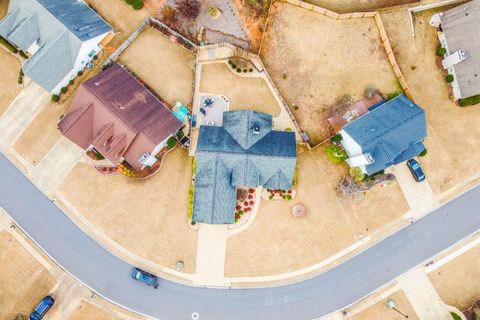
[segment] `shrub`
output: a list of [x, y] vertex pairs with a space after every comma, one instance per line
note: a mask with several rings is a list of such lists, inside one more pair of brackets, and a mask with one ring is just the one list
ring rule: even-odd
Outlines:
[[67, 87], [62, 87], [61, 89], [61, 93], [65, 94], [67, 91]]
[[18, 51], [18, 49], [16, 48], [5, 39], [6, 38], [0, 37], [0, 43], [6, 47], [9, 51], [13, 53], [17, 53]]
[[93, 58], [93, 60], [97, 60], [98, 59], [98, 55], [94, 55]]
[[74, 80], [73, 79], [69, 81], [69, 85], [73, 85], [74, 84]]
[[445, 78], [446, 82], [450, 83], [454, 81], [454, 76], [452, 74], [448, 74]]
[[201, 8], [201, 2], [198, 0], [180, 0], [177, 4], [177, 10], [181, 16], [187, 20], [194, 20], [199, 16]]
[[339, 146], [335, 145], [329, 145], [326, 150], [327, 156], [328, 159], [333, 163], [338, 164], [344, 162], [348, 157], [348, 156], [344, 150], [344, 149]]
[[81, 70], [79, 71], [78, 71], [77, 75], [80, 76], [84, 75], [83, 74], [83, 71]]
[[253, 72], [253, 68], [249, 68], [248, 72], [249, 70], [249, 72]]
[[139, 10], [143, 8], [144, 5], [143, 0], [133, 0], [132, 6], [135, 10]]
[[167, 145], [169, 149], [170, 147], [170, 149], [176, 146], [177, 142], [177, 140], [175, 138], [171, 137], [167, 140]]
[[468, 98], [460, 99], [459, 102], [460, 106], [465, 107], [465, 106], [474, 105], [480, 103], [480, 95], [475, 95], [477, 96], [466, 97]]
[[365, 179], [366, 175], [366, 174], [362, 172], [362, 170], [358, 167], [351, 167], [349, 170], [349, 172], [350, 176], [355, 180], [353, 181], [359, 182], [363, 181]]
[[16, 315], [14, 320], [26, 320], [28, 319], [26, 315], [22, 314], [18, 314]]
[[228, 62], [231, 66], [232, 65], [234, 64], [232, 60], [230, 59], [229, 58]]
[[425, 156], [427, 153], [427, 149], [425, 149], [418, 155], [421, 157]]
[[231, 67], [234, 69], [238, 68], [237, 67], [236, 64], [232, 63]]
[[98, 160], [104, 160], [105, 158], [103, 155], [98, 152], [96, 153], [95, 154], [95, 159]]
[[341, 142], [343, 138], [342, 138], [341, 134], [337, 134], [333, 136], [330, 140], [332, 143], [339, 143]]
[[243, 72], [246, 73], [249, 71], [245, 68], [244, 70], [243, 68]]
[[438, 47], [436, 51], [436, 55], [441, 57], [445, 55], [447, 51], [446, 49], [442, 47]]
[[387, 95], [387, 100], [390, 100], [395, 98], [396, 97], [401, 95], [402, 93], [398, 91], [394, 91], [396, 92], [392, 92]]
[[20, 50], [18, 51], [20, 52], [18, 52], [20, 56], [26, 59], [27, 57], [28, 59], [28, 57], [24, 51]]
[[284, 129], [284, 131], [291, 132], [293, 131], [293, 129], [289, 127], [288, 127]]
[[237, 68], [236, 70], [239, 74], [242, 70], [241, 68]]
[[51, 98], [51, 101], [54, 102], [58, 102], [60, 100], [60, 96], [59, 95], [53, 94]]
[[451, 312], [450, 313], [453, 320], [460, 320], [462, 319], [457, 313]]

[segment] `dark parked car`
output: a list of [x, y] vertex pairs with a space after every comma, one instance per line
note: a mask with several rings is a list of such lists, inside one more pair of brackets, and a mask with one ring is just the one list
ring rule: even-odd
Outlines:
[[41, 320], [48, 311], [53, 305], [55, 301], [51, 296], [45, 296], [39, 304], [30, 315], [29, 319], [32, 320]]
[[157, 280], [158, 280], [157, 276], [142, 270], [138, 268], [134, 267], [131, 272], [131, 274], [132, 278], [136, 280], [144, 283], [150, 286], [153, 286], [156, 290], [158, 287]]
[[425, 175], [423, 170], [417, 160], [413, 159], [411, 159], [407, 161], [407, 165], [409, 168], [413, 176], [417, 182], [421, 182], [421, 181], [425, 180]]

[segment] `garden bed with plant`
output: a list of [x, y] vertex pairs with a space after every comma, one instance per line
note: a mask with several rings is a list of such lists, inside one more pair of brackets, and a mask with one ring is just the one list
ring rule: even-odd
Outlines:
[[295, 196], [297, 191], [293, 190], [289, 190], [273, 189], [265, 189], [263, 190], [262, 191], [262, 198], [266, 200], [292, 200]]
[[237, 198], [235, 210], [235, 223], [246, 222], [252, 211], [255, 205], [255, 189], [250, 188], [248, 189], [237, 189]]

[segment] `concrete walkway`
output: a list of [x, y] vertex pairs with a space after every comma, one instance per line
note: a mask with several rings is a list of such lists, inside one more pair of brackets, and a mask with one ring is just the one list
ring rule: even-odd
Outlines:
[[424, 268], [420, 267], [401, 277], [398, 281], [399, 285], [403, 288], [405, 294], [419, 318], [423, 320], [450, 320], [452, 319], [446, 305], [444, 304], [439, 295], [431, 283]]
[[228, 286], [229, 284], [225, 282], [224, 271], [227, 237], [228, 237], [228, 225], [221, 225], [199, 224], [195, 273], [194, 279], [193, 280], [195, 285], [214, 286]]
[[0, 149], [4, 151], [8, 150], [47, 103], [50, 96], [51, 95], [38, 85], [32, 81], [26, 86], [9, 106], [3, 115], [0, 119], [0, 132], [2, 133], [0, 136]]
[[422, 182], [416, 182], [406, 164], [405, 162], [396, 166], [390, 168], [390, 170], [395, 176], [405, 197], [405, 198], [411, 209], [411, 211], [407, 214], [406, 218], [410, 218], [414, 220], [418, 220], [440, 206], [439, 202], [431, 189], [427, 179]]
[[30, 176], [33, 181], [41, 188], [44, 193], [51, 197], [54, 193], [57, 187], [65, 177], [73, 168], [75, 165], [85, 153], [82, 149], [62, 136], [36, 166], [31, 169]]

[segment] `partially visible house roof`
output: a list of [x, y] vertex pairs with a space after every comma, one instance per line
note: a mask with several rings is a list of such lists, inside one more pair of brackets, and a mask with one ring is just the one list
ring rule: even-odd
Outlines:
[[424, 150], [423, 139], [427, 136], [426, 119], [424, 110], [406, 98], [403, 94], [393, 99], [376, 108], [354, 121], [343, 127], [343, 130], [355, 140], [361, 146], [363, 154], [370, 153], [375, 161], [365, 167], [368, 174], [372, 174], [387, 168], [392, 165], [397, 164], [416, 156]]
[[74, 0], [10, 0], [7, 14], [0, 22], [0, 35], [23, 50], [29, 49], [34, 43], [40, 48], [23, 67], [25, 74], [45, 89], [50, 92], [64, 79], [73, 68], [83, 42], [111, 31], [111, 27], [82, 1]]
[[193, 213], [194, 221], [215, 224], [228, 224], [234, 222], [234, 216], [237, 187], [256, 187], [260, 186], [273, 189], [291, 189], [296, 162], [296, 147], [295, 134], [291, 132], [277, 131], [272, 130], [272, 119], [270, 115], [253, 111], [224, 112], [223, 126], [201, 126], [196, 151], [196, 171]]
[[463, 49], [467, 55], [466, 59], [454, 65], [457, 81], [459, 85], [462, 97], [467, 97], [480, 94], [480, 42], [478, 39], [480, 32], [480, 0], [473, 0], [460, 6], [454, 8], [443, 13], [441, 20], [441, 25], [448, 44], [448, 49], [450, 54]]
[[152, 151], [155, 146], [161, 143], [184, 125], [177, 119], [167, 106], [162, 103], [123, 68], [117, 64], [113, 65], [81, 85], [72, 103], [71, 109], [58, 125], [60, 130], [64, 135], [84, 149], [93, 144], [106, 158], [115, 164], [122, 156], [133, 166], [137, 168], [141, 167], [139, 160], [143, 153]]

